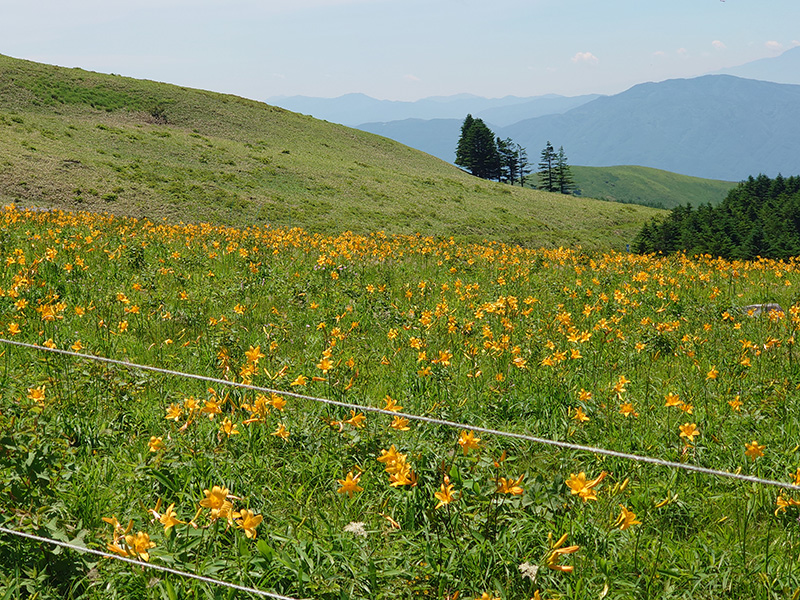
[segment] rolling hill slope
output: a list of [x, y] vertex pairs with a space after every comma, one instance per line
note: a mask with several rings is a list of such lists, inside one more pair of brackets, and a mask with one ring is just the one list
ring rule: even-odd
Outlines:
[[325, 122], [238, 97], [0, 57], [0, 201], [32, 206], [102, 211], [147, 218], [244, 225], [268, 223], [330, 233], [343, 231], [433, 234], [476, 240], [485, 238], [529, 245], [583, 245], [587, 247], [621, 247], [656, 212], [650, 209], [562, 197], [475, 179], [453, 166], [385, 138]]
[[576, 186], [582, 195], [617, 202], [636, 204], [668, 209], [687, 204], [695, 206], [709, 203], [716, 206], [737, 183], [724, 181], [697, 178], [646, 167], [632, 166], [597, 167], [571, 166]]

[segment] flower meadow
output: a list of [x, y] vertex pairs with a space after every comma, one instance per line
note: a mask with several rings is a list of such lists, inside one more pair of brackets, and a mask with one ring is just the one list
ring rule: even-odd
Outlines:
[[[795, 340], [800, 322], [800, 262], [730, 262], [708, 256], [593, 254], [567, 249], [526, 249], [493, 242], [466, 244], [421, 236], [324, 236], [299, 230], [157, 223], [96, 214], [22, 211], [8, 206], [0, 214], [0, 338], [200, 375], [262, 389], [236, 387], [2, 343], [0, 401], [0, 524], [5, 527], [294, 598], [797, 598], [800, 594], [800, 492], [411, 419], [415, 415], [800, 484], [800, 372]], [[231, 598], [247, 594], [125, 563], [0, 534], [0, 586], [9, 598]], [[376, 412], [315, 402], [313, 397], [383, 410]], [[783, 311], [748, 310], [746, 306], [778, 302]]]

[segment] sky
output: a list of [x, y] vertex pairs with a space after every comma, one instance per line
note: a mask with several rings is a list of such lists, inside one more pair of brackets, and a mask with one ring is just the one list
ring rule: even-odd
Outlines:
[[51, 64], [165, 82], [263, 100], [279, 96], [335, 97], [349, 93], [363, 93], [378, 99], [411, 101], [426, 97], [467, 93], [488, 97], [619, 93], [638, 83], [696, 76], [775, 55], [800, 43], [800, 0], [136, 0], [0, 0], [0, 54]]

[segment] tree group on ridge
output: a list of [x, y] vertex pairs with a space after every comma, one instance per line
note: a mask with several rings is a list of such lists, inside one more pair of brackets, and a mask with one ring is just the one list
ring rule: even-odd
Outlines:
[[[513, 184], [517, 182], [524, 186], [526, 177], [530, 172], [527, 153], [525, 148], [514, 142], [511, 138], [503, 139], [496, 137], [489, 127], [479, 118], [474, 118], [469, 113], [463, 122], [456, 150], [455, 164], [469, 171], [472, 175], [486, 179], [493, 179]], [[541, 155], [537, 173], [539, 181], [538, 189], [570, 195], [574, 190], [574, 183], [563, 147], [556, 152], [549, 140]]]

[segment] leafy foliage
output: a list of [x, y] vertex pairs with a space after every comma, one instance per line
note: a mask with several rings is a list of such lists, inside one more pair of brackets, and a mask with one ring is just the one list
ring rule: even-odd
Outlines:
[[643, 227], [633, 244], [636, 251], [644, 253], [684, 251], [689, 254], [709, 254], [728, 258], [753, 259], [760, 257], [786, 259], [800, 254], [800, 177], [796, 176], [785, 178], [780, 175], [773, 179], [762, 174], [755, 178], [751, 176], [729, 192], [726, 198], [717, 207], [707, 204], [694, 208], [690, 205], [676, 207], [665, 219], [655, 219]]

